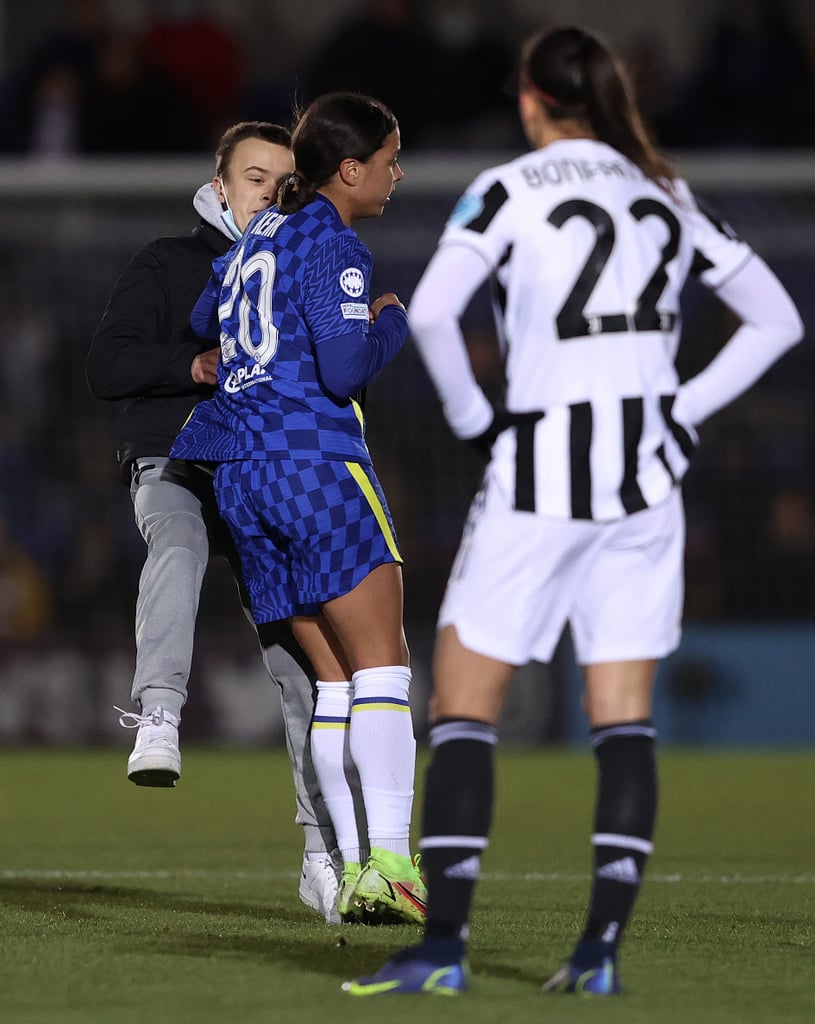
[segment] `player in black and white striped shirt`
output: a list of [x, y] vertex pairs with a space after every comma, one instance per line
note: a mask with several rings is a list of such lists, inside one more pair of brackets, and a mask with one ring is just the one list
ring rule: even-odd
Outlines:
[[[479, 176], [459, 201], [408, 308], [412, 331], [454, 433], [490, 452], [484, 484], [474, 502], [439, 615], [434, 677], [433, 759], [427, 776], [422, 845], [430, 907], [423, 943], [391, 959], [375, 976], [346, 983], [350, 993], [460, 991], [467, 987], [465, 944], [471, 901], [492, 820], [495, 728], [514, 669], [530, 660], [549, 661], [565, 624], [569, 624], [585, 681], [585, 704], [600, 775], [593, 832], [594, 875], [585, 928], [568, 963], [546, 986], [548, 990], [613, 995], [619, 991], [618, 949], [651, 849], [658, 797], [650, 695], [658, 662], [679, 644], [683, 587], [684, 522], [679, 485], [697, 441], [696, 426], [751, 386], [803, 333], [798, 312], [774, 274], [750, 247], [702, 210], [646, 136], [624, 70], [603, 43], [577, 27], [535, 35], [522, 49], [518, 109], [533, 151]], [[741, 324], [710, 365], [681, 386], [674, 364], [680, 337], [680, 294], [693, 273], [741, 319]], [[458, 321], [477, 289], [492, 277], [506, 366], [506, 409], [495, 411], [476, 381]]]

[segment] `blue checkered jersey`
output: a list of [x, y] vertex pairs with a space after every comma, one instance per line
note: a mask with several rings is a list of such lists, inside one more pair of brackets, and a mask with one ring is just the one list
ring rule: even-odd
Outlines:
[[320, 194], [298, 212], [283, 216], [275, 207], [254, 217], [240, 243], [213, 264], [213, 280], [196, 307], [193, 322], [202, 326], [216, 314], [220, 324], [221, 357], [217, 390], [212, 398], [199, 403], [177, 438], [171, 453], [176, 458], [221, 462], [247, 458], [286, 457], [370, 463], [358, 405], [325, 383], [348, 379], [336, 370], [349, 362], [347, 352], [353, 353], [354, 383], [347, 395], [366, 383], [399, 348], [407, 335], [407, 319], [401, 307], [385, 307], [373, 328], [369, 323], [369, 286], [372, 262], [370, 251], [342, 221], [332, 202]]

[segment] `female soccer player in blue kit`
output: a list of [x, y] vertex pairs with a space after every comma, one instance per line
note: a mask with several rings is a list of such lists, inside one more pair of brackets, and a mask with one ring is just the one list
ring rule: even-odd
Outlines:
[[[338, 901], [341, 917], [423, 922], [426, 891], [408, 847], [416, 751], [409, 705], [409, 655], [403, 629], [402, 561], [389, 511], [365, 444], [361, 411], [354, 398], [399, 351], [407, 335], [407, 312], [392, 292], [369, 303], [371, 256], [350, 226], [356, 219], [380, 215], [403, 174], [399, 164], [400, 135], [395, 116], [377, 100], [356, 94], [336, 93], [317, 98], [305, 111], [292, 132], [296, 171], [282, 184], [276, 206], [254, 218], [237, 246], [214, 265], [214, 277], [193, 313], [193, 326], [204, 335], [219, 321], [221, 352], [217, 393], [197, 407], [175, 442], [172, 457], [219, 464], [214, 477], [219, 507], [235, 538], [256, 623], [286, 619], [317, 672], [318, 697], [312, 733], [313, 760], [345, 863]], [[367, 836], [358, 830], [349, 780], [358, 774], [367, 821]]]

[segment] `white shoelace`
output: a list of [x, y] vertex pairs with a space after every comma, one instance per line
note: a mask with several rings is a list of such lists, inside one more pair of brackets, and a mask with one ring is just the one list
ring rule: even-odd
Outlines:
[[310, 856], [306, 855], [304, 859], [304, 864], [318, 864], [324, 868], [329, 868], [334, 875], [341, 874], [343, 862], [338, 849], [317, 853]]
[[129, 712], [115, 705], [113, 709], [120, 712], [119, 723], [122, 727], [130, 729], [137, 729], [143, 726], [152, 726], [157, 727], [161, 725], [166, 721], [169, 724], [178, 726], [178, 721], [171, 715], [162, 708], [158, 708], [148, 714], [141, 714], [133, 712]]

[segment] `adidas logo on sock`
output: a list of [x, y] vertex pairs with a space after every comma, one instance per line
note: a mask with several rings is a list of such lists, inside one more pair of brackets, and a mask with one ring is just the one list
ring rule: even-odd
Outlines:
[[444, 871], [444, 877], [449, 878], [455, 878], [471, 880], [477, 880], [480, 873], [480, 859], [476, 854], [448, 867]]
[[628, 856], [621, 859], [608, 863], [597, 869], [596, 874], [597, 877], [616, 881], [623, 883], [637, 885], [640, 881], [640, 876], [635, 862], [633, 857]]

